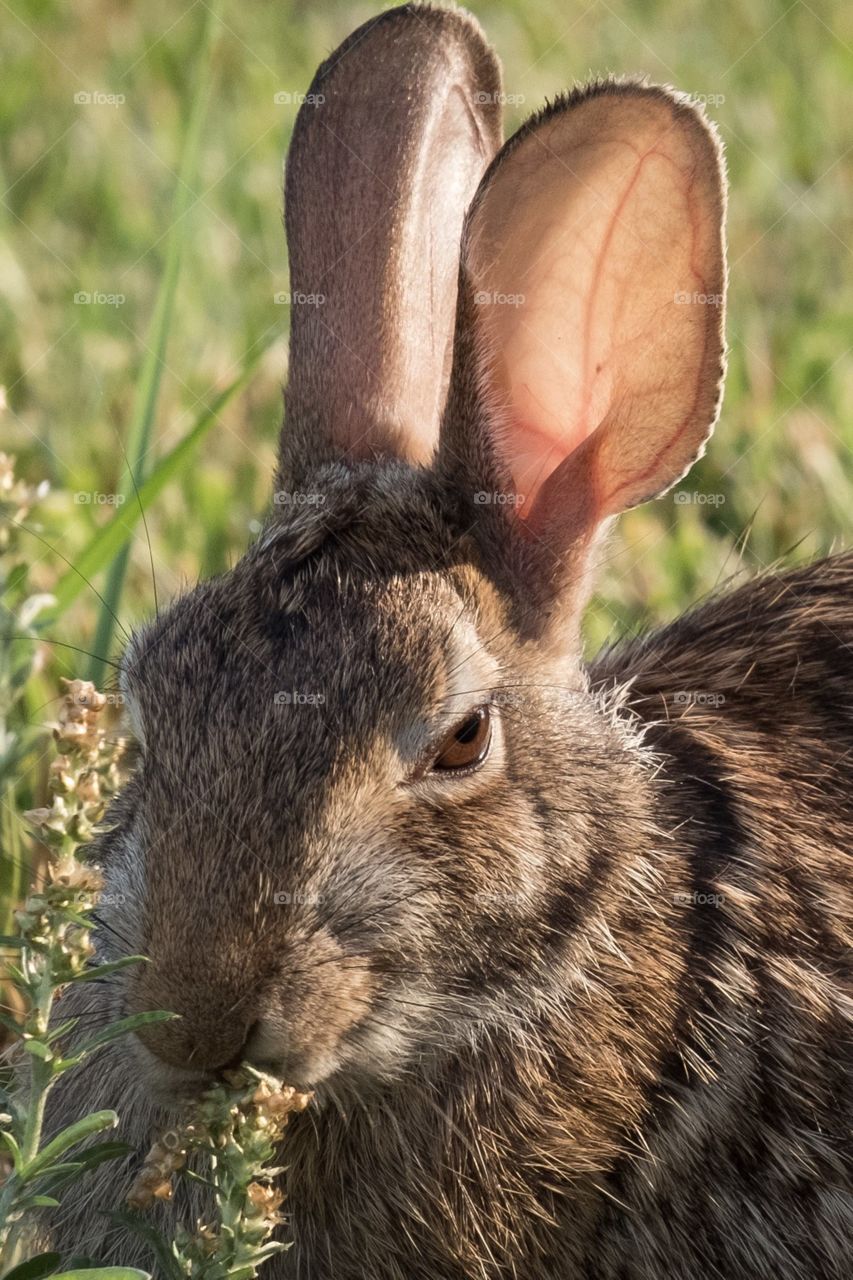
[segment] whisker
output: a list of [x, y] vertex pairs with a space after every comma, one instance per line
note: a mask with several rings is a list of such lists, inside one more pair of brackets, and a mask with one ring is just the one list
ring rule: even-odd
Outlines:
[[130, 640], [130, 635], [126, 628], [114, 611], [107, 603], [103, 596], [94, 585], [67, 557], [41, 535], [29, 526], [11, 517], [5, 517], [11, 523], [22, 529], [44, 545], [67, 565], [83, 580], [109, 613], [128, 641]]
[[[8, 638], [13, 641], [28, 641], [36, 643], [44, 643], [70, 649], [80, 654], [97, 659], [106, 665], [114, 667], [116, 670], [120, 670], [120, 663], [112, 659], [100, 655], [81, 647], [49, 637], [38, 634], [34, 635], [13, 635]], [[65, 696], [60, 693], [57, 697]]]

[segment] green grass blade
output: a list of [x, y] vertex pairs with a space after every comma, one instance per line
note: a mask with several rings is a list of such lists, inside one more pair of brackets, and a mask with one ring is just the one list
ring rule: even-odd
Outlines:
[[[155, 465], [146, 479], [139, 484], [138, 497], [119, 507], [111, 520], [102, 526], [75, 560], [75, 569], [69, 568], [60, 579], [53, 593], [56, 603], [45, 613], [40, 621], [48, 625], [60, 616], [87, 586], [87, 580], [112, 563], [130, 539], [143, 511], [148, 509], [170, 481], [181, 472], [202, 440], [232, 398], [246, 385], [265, 352], [280, 336], [274, 332], [242, 371], [217, 397], [211, 406], [203, 411], [184, 437]], [[95, 652], [106, 653], [105, 649], [98, 647]]]
[[[192, 99], [173, 203], [170, 228], [167, 239], [164, 271], [137, 389], [126, 452], [132, 474], [125, 474], [120, 491], [125, 500], [133, 494], [135, 476], [137, 486], [142, 483], [146, 472], [167, 345], [173, 318], [177, 284], [189, 220], [187, 215], [194, 199], [193, 182], [196, 173], [201, 137], [212, 73], [210, 49], [216, 14], [214, 4], [203, 8], [198, 64], [199, 70]], [[126, 541], [110, 565], [93, 646], [95, 654], [108, 654], [112, 645], [116, 615], [120, 607], [129, 560], [130, 545]], [[100, 684], [106, 666], [99, 658], [92, 658], [89, 677]]]
[[17, 799], [14, 782], [4, 780], [0, 785], [0, 924], [3, 932], [10, 931], [14, 923], [14, 911], [26, 894], [28, 877], [28, 863], [23, 851], [20, 829], [20, 820], [17, 810]]

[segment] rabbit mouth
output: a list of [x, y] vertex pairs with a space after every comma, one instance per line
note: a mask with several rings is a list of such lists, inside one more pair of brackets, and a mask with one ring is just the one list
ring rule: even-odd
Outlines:
[[129, 1040], [144, 1091], [152, 1105], [172, 1119], [176, 1118], [192, 1104], [204, 1090], [210, 1087], [214, 1082], [212, 1077], [201, 1072], [167, 1063], [151, 1052], [137, 1037], [133, 1036]]
[[[263, 1071], [267, 1071], [300, 1090], [313, 1090], [332, 1078], [340, 1079], [376, 1055], [379, 1047], [370, 1028], [370, 1014], [337, 1041], [283, 1054], [278, 1031], [263, 1020], [256, 1025], [248, 1039], [240, 1059]], [[132, 1051], [144, 1091], [151, 1105], [173, 1120], [220, 1079], [220, 1070], [193, 1069], [192, 1065], [181, 1065], [164, 1060], [134, 1035], [131, 1039]], [[229, 1066], [238, 1065], [236, 1058]]]

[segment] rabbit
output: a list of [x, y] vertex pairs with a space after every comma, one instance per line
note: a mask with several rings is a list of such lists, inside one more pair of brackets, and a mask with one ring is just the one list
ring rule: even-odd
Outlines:
[[[289, 1250], [263, 1265], [268, 1280], [840, 1280], [853, 1275], [853, 1170], [851, 1166], [851, 933], [853, 557], [849, 552], [717, 594], [672, 624], [583, 660], [580, 625], [609, 530], [617, 514], [672, 489], [702, 453], [719, 411], [724, 370], [725, 182], [719, 139], [700, 109], [672, 90], [630, 80], [598, 80], [555, 99], [502, 145], [500, 69], [476, 22], [462, 11], [407, 4], [365, 22], [320, 68], [297, 118], [285, 174], [285, 214], [294, 300], [284, 423], [273, 510], [255, 542], [232, 571], [199, 585], [134, 635], [121, 662], [121, 686], [141, 756], [95, 847], [107, 881], [96, 945], [103, 960], [141, 951], [151, 960], [63, 996], [57, 1015], [93, 1025], [146, 1009], [172, 1009], [180, 1018], [145, 1026], [57, 1085], [49, 1118], [53, 1128], [94, 1107], [115, 1106], [135, 1155], [95, 1172], [53, 1216], [55, 1246], [115, 1263], [145, 1262], [145, 1246], [95, 1211], [121, 1201], [155, 1132], [225, 1069], [244, 1059], [314, 1093], [309, 1109], [291, 1121], [282, 1155]], [[159, 1216], [165, 1230], [205, 1209], [182, 1184]]]

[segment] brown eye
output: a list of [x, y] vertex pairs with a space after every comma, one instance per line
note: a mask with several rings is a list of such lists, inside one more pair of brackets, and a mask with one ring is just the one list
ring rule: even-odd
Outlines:
[[470, 770], [482, 764], [488, 753], [491, 741], [491, 726], [489, 708], [484, 706], [479, 708], [458, 725], [443, 743], [441, 750], [433, 765], [433, 770], [442, 772]]

